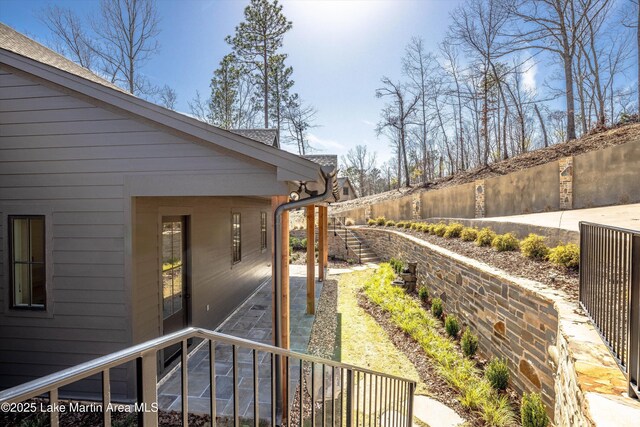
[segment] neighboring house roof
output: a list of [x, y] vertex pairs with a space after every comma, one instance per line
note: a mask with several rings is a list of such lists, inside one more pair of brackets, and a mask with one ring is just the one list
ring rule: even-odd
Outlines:
[[302, 157], [313, 162], [318, 164], [322, 166], [330, 166], [337, 170], [338, 162], [338, 155], [305, 155], [300, 157]]
[[207, 124], [188, 116], [159, 106], [130, 94], [61, 55], [57, 54], [31, 39], [0, 22], [0, 63], [4, 66], [36, 77], [75, 92], [92, 98], [102, 103], [149, 121], [172, 132], [176, 132], [201, 142], [210, 143], [222, 149], [246, 156], [277, 167], [277, 176], [280, 181], [315, 180], [320, 179], [320, 169], [317, 164], [293, 154], [229, 131]]
[[276, 129], [230, 129], [231, 132], [241, 135], [274, 147], [279, 148], [278, 133]]
[[347, 177], [338, 177], [337, 179], [339, 188], [343, 188], [346, 184], [350, 187], [352, 191], [354, 196], [357, 197], [357, 193], [355, 189], [351, 183], [349, 178]]

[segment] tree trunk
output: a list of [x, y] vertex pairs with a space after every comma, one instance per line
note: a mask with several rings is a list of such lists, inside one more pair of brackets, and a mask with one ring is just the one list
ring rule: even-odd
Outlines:
[[264, 93], [263, 92], [264, 98], [264, 128], [267, 129], [269, 124], [268, 119], [268, 59], [268, 55], [267, 50], [266, 37], [265, 36], [263, 46], [263, 63]]
[[[638, 78], [637, 80], [638, 84], [637, 93], [638, 91], [638, 110], [640, 114], [640, 2], [638, 2], [637, 21], [636, 26], [637, 24], [637, 46]], [[612, 123], [614, 119], [613, 116], [613, 109], [612, 112]]]
[[572, 58], [567, 52], [563, 56], [565, 79], [566, 101], [567, 123], [567, 135], [566, 137], [567, 141], [576, 139], [575, 122], [575, 107], [573, 83], [572, 64]]

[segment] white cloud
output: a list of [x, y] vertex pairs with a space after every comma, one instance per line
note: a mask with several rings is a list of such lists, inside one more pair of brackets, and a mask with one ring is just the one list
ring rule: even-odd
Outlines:
[[522, 89], [534, 92], [534, 94], [537, 90], [536, 76], [537, 72], [537, 65], [534, 60], [530, 58], [522, 65], [524, 70], [522, 84]]
[[362, 122], [362, 123], [371, 127], [374, 127], [375, 125], [376, 124], [368, 120], [363, 119]]
[[308, 135], [308, 140], [311, 147], [317, 150], [321, 151], [325, 151], [342, 152], [346, 149], [344, 145], [336, 141], [329, 139], [322, 138], [314, 134], [310, 133]]

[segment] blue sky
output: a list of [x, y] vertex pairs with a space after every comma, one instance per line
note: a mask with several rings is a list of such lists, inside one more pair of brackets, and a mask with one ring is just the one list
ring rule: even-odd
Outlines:
[[[284, 13], [293, 23], [293, 29], [286, 35], [283, 51], [289, 54], [289, 64], [294, 67], [295, 90], [308, 102], [317, 108], [317, 128], [312, 130], [311, 143], [319, 152], [343, 155], [355, 145], [365, 144], [378, 153], [378, 160], [386, 160], [393, 155], [383, 136], [378, 141], [374, 130], [383, 102], [373, 96], [383, 74], [398, 80], [405, 46], [413, 35], [423, 37], [427, 50], [435, 50], [446, 33], [450, 12], [459, 4], [458, 0], [282, 0]], [[168, 84], [178, 92], [178, 111], [188, 112], [187, 101], [194, 97], [196, 90], [208, 96], [211, 75], [222, 57], [230, 50], [224, 39], [242, 19], [247, 0], [158, 0], [158, 10], [161, 20], [160, 51], [142, 70], [154, 83], [160, 85]], [[0, 0], [0, 19], [5, 23], [41, 41], [48, 39], [48, 29], [37, 19], [37, 12], [52, 1], [42, 0]], [[97, 9], [97, 0], [59, 0], [54, 3], [72, 8], [79, 15]]]

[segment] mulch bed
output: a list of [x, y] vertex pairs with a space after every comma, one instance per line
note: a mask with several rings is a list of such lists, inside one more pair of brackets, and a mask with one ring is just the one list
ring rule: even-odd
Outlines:
[[333, 214], [359, 207], [401, 197], [409, 194], [438, 189], [503, 175], [517, 171], [551, 162], [563, 157], [578, 155], [597, 150], [638, 140], [640, 136], [640, 124], [624, 125], [591, 133], [582, 138], [525, 153], [499, 162], [465, 171], [431, 181], [419, 186], [400, 189], [338, 203], [331, 205], [331, 213]]
[[[440, 376], [436, 367], [424, 352], [420, 344], [394, 324], [390, 318], [390, 315], [363, 295], [359, 295], [358, 300], [359, 306], [375, 319], [386, 332], [389, 338], [398, 349], [403, 352], [414, 365], [421, 379], [426, 385], [429, 391], [429, 397], [441, 402], [452, 409], [466, 420], [469, 427], [476, 426], [480, 427], [486, 425], [480, 414], [462, 406], [458, 399], [458, 392], [452, 387]], [[520, 399], [514, 389], [508, 388], [506, 392], [516, 415]], [[477, 354], [474, 359], [478, 367], [482, 369], [488, 361]], [[440, 334], [446, 334], [443, 325], [440, 329]], [[430, 308], [421, 302], [426, 311]], [[518, 420], [516, 425], [520, 425]]]
[[503, 270], [512, 275], [539, 282], [551, 288], [565, 292], [570, 302], [577, 302], [579, 294], [579, 271], [564, 268], [545, 261], [538, 261], [527, 258], [518, 251], [499, 252], [490, 247], [478, 247], [472, 242], [467, 242], [457, 238], [446, 238], [412, 230], [400, 229], [395, 228], [396, 231], [402, 231], [433, 244], [447, 249], [451, 251], [485, 263], [496, 268]]

